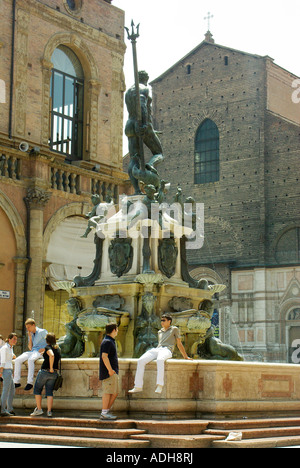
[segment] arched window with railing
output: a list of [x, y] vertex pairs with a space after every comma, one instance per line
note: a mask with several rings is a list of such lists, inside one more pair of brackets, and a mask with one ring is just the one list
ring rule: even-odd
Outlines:
[[196, 133], [195, 142], [195, 171], [194, 184], [203, 184], [219, 181], [219, 131], [217, 126], [211, 119], [206, 119], [199, 127]]
[[52, 150], [65, 155], [67, 161], [81, 160], [83, 157], [83, 123], [84, 91], [84, 74], [82, 66], [76, 54], [69, 48], [61, 44], [53, 53], [51, 60], [53, 67], [51, 81], [51, 131], [50, 146]]

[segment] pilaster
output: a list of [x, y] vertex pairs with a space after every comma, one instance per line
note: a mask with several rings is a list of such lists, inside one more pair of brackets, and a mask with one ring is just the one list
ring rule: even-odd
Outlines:
[[27, 305], [26, 317], [31, 317], [35, 319], [38, 325], [42, 323], [44, 288], [43, 259], [43, 227], [44, 209], [52, 194], [40, 188], [35, 187], [28, 190], [25, 200], [30, 212], [29, 214], [30, 230], [30, 250], [31, 264], [28, 276]]

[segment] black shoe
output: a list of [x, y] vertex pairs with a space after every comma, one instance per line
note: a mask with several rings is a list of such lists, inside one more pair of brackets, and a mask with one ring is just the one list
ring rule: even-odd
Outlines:
[[21, 384], [19, 383], [15, 383], [15, 388], [17, 388], [21, 387]]
[[25, 388], [23, 389], [26, 391], [30, 391], [33, 387], [33, 385], [31, 384], [27, 384]]

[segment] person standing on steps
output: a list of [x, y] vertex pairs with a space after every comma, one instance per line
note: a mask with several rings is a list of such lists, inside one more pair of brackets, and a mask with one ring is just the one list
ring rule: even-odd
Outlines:
[[6, 341], [6, 344], [1, 348], [0, 355], [0, 376], [3, 380], [3, 386], [1, 398], [1, 416], [12, 416], [15, 414], [13, 410], [13, 401], [15, 393], [15, 388], [13, 380], [13, 366], [12, 362], [16, 357], [13, 352], [13, 348], [17, 343], [17, 336], [15, 333], [11, 333]]
[[[1, 349], [5, 344], [5, 340], [4, 342], [3, 337], [4, 336], [0, 335], [0, 351]], [[1, 367], [1, 353], [0, 355], [0, 369]], [[0, 382], [4, 381], [3, 380], [2, 377], [0, 377]]]
[[38, 328], [34, 320], [33, 319], [29, 319], [24, 323], [28, 333], [28, 345], [29, 351], [24, 353], [17, 358], [15, 362], [15, 368], [14, 379], [15, 387], [17, 388], [21, 386], [20, 382], [21, 378], [21, 367], [24, 362], [28, 360], [28, 375], [27, 384], [24, 390], [27, 391], [31, 390], [33, 387], [35, 365], [35, 361], [42, 358], [40, 351], [46, 347], [46, 337], [48, 333], [47, 330]]
[[40, 416], [43, 414], [42, 405], [42, 391], [44, 386], [47, 399], [47, 416], [52, 418], [53, 396], [53, 392], [55, 383], [58, 376], [58, 371], [61, 358], [61, 354], [60, 349], [56, 342], [56, 337], [52, 332], [46, 335], [46, 347], [42, 350], [44, 359], [41, 369], [38, 373], [34, 387], [34, 392], [36, 403], [36, 407], [31, 416]]
[[0, 335], [0, 351], [1, 349], [5, 344], [5, 340], [4, 342], [3, 337], [4, 336]]
[[99, 380], [102, 381], [102, 389], [103, 393], [102, 398], [102, 411], [100, 417], [103, 420], [115, 420], [118, 418], [110, 413], [111, 408], [118, 395], [118, 379], [119, 369], [117, 351], [115, 340], [118, 333], [118, 328], [117, 324], [108, 324], [106, 327], [106, 335], [101, 344], [100, 351], [100, 365]]
[[179, 328], [172, 326], [172, 316], [166, 313], [167, 314], [162, 315], [161, 320], [162, 328], [158, 332], [158, 346], [149, 350], [139, 358], [136, 372], [134, 388], [127, 393], [138, 393], [143, 391], [143, 384], [145, 365], [156, 359], [157, 361], [157, 384], [155, 392], [161, 394], [164, 386], [164, 369], [166, 360], [172, 358], [175, 347], [177, 345], [184, 359], [191, 360], [193, 358], [189, 358], [181, 341]]

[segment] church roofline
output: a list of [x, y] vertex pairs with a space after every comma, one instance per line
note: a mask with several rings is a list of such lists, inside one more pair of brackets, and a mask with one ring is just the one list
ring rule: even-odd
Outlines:
[[166, 75], [172, 72], [174, 68], [178, 66], [181, 63], [187, 60], [190, 56], [194, 54], [204, 46], [206, 45], [211, 46], [215, 48], [218, 48], [249, 56], [259, 59], [270, 59], [274, 63], [274, 59], [268, 56], [262, 56], [255, 54], [248, 53], [244, 51], [239, 50], [218, 44], [204, 40], [193, 49], [187, 54], [179, 60], [173, 65], [163, 73], [155, 79], [150, 82], [150, 86], [151, 85], [162, 80]]

